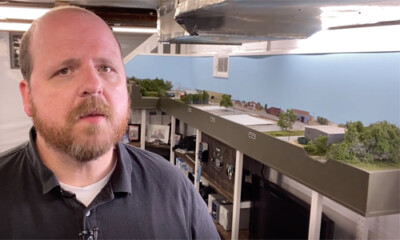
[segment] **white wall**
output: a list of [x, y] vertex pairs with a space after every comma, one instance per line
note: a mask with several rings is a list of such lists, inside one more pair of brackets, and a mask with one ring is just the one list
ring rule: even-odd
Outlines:
[[14, 146], [16, 146], [28, 140], [28, 134], [29, 130], [32, 125], [30, 118], [28, 118], [23, 110], [21, 97], [19, 91], [18, 84], [22, 77], [19, 69], [10, 69], [9, 33], [8, 32], [4, 32], [0, 31], [0, 105], [0, 153]]

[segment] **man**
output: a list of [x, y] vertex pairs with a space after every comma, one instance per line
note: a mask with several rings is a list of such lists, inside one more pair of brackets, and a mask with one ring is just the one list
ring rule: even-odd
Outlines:
[[204, 202], [186, 177], [174, 167], [157, 155], [118, 142], [126, 130], [129, 111], [129, 97], [127, 92], [125, 71], [118, 43], [106, 23], [89, 11], [74, 7], [55, 8], [36, 21], [22, 39], [20, 63], [23, 79], [19, 85], [26, 114], [32, 118], [34, 127], [30, 130], [30, 142], [0, 155], [0, 238], [24, 238], [41, 239], [45, 238], [120, 239], [188, 239], [192, 238], [207, 239], [219, 238]]

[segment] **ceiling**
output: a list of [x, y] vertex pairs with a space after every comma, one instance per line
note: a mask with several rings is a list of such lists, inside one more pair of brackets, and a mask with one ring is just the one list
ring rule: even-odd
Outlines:
[[[330, 30], [348, 28], [357, 28], [375, 26], [400, 25], [400, 0], [180, 0], [178, 5], [175, 5], [175, 0], [32, 0], [0, 0], [0, 6], [52, 7], [62, 5], [77, 5], [93, 11], [102, 18], [111, 26], [156, 28], [158, 23], [159, 40], [163, 42], [189, 43], [232, 44], [240, 44], [245, 42], [286, 39], [300, 39], [308, 37], [324, 28]], [[381, 10], [378, 14], [376, 10]]]

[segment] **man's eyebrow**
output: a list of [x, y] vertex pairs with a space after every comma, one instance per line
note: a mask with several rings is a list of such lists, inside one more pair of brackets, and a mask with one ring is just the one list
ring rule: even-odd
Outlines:
[[115, 61], [112, 60], [108, 58], [98, 57], [100, 58], [95, 58], [95, 62], [104, 64], [108, 65], [112, 65], [111, 66], [116, 64]]
[[67, 59], [63, 61], [62, 61], [60, 65], [63, 66], [76, 66], [80, 65], [81, 61], [77, 58], [71, 58]]

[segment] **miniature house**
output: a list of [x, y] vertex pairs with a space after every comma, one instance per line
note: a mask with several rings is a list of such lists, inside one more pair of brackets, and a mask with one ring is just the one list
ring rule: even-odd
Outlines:
[[344, 139], [345, 129], [340, 127], [331, 126], [325, 125], [320, 125], [318, 126], [307, 126], [305, 129], [305, 137], [309, 140], [315, 139], [316, 138], [320, 136], [327, 136], [327, 145], [334, 143], [340, 142]]
[[305, 123], [309, 123], [311, 121], [311, 117], [309, 113], [309, 112], [297, 109], [292, 109], [294, 114], [297, 116], [297, 121], [303, 122]]

